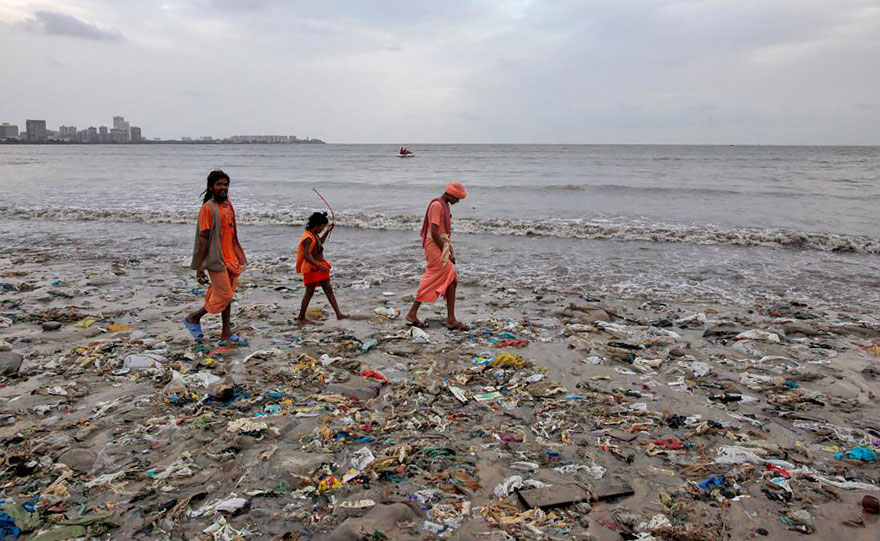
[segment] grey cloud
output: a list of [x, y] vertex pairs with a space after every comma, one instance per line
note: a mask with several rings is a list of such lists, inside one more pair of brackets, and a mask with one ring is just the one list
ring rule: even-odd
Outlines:
[[53, 36], [63, 36], [96, 41], [122, 41], [123, 37], [119, 32], [103, 30], [95, 25], [81, 20], [71, 15], [48, 11], [37, 11], [32, 18], [26, 20], [23, 24], [26, 29], [32, 32]]
[[271, 3], [271, 0], [210, 0], [209, 2], [210, 6], [227, 11], [260, 11], [266, 8]]
[[[304, 0], [148, 0], [126, 3], [110, 0], [79, 0], [78, 18], [57, 14], [34, 16], [30, 23], [36, 34], [73, 35], [67, 25], [54, 24], [53, 15], [75, 25], [86, 40], [120, 36], [84, 21], [111, 21], [132, 45], [98, 57], [16, 32], [0, 32], [0, 49], [14, 46], [40, 61], [47, 55], [64, 63], [66, 75], [74, 81], [101, 80], [108, 69], [127, 75], [103, 82], [104, 96], [84, 94], [76, 106], [102, 107], [107, 95], [127, 100], [130, 116], [151, 119], [144, 127], [159, 136], [180, 135], [181, 130], [225, 134], [256, 129], [274, 131], [294, 122], [300, 130], [335, 141], [420, 140], [442, 141], [677, 142], [879, 142], [880, 132], [879, 72], [874, 67], [880, 42], [880, 13], [875, 0], [777, 0], [771, 3], [736, 0], [543, 0], [455, 0], [401, 4], [391, 0], [319, 2]], [[55, 76], [50, 64], [32, 61], [15, 68], [22, 78]], [[133, 88], [129, 80], [146, 72], [168, 92], [158, 101], [149, 84]], [[26, 106], [36, 110], [53, 99], [33, 91]], [[206, 85], [218, 73], [222, 80]]]

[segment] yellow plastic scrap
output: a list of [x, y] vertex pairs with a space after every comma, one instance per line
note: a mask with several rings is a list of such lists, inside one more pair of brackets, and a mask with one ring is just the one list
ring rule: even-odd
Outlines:
[[498, 354], [492, 362], [488, 366], [495, 368], [523, 368], [528, 364], [528, 360], [519, 355], [506, 352], [503, 352]]
[[317, 486], [318, 493], [324, 492], [338, 488], [342, 486], [342, 482], [338, 479], [332, 476], [320, 481]]
[[296, 367], [295, 365], [295, 369], [300, 371], [309, 369], [315, 367], [317, 363], [316, 359], [310, 357], [304, 354], [299, 357]]
[[87, 328], [91, 326], [98, 321], [96, 318], [90, 317], [86, 317], [81, 320], [74, 325], [78, 328]]
[[317, 307], [311, 307], [307, 309], [306, 314], [307, 318], [314, 320], [325, 320], [328, 316], [326, 311], [321, 308]]
[[278, 446], [273, 444], [269, 449], [263, 452], [258, 456], [262, 460], [267, 460], [271, 458], [277, 451], [279, 447]]
[[324, 410], [324, 405], [315, 405], [313, 406], [308, 406], [298, 407], [294, 410], [298, 413], [307, 413]]

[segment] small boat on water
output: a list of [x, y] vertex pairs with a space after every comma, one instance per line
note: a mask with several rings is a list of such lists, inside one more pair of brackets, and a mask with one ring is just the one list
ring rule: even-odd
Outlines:
[[405, 154], [399, 153], [397, 155], [398, 157], [403, 158], [410, 158], [415, 157], [415, 153], [410, 152]]

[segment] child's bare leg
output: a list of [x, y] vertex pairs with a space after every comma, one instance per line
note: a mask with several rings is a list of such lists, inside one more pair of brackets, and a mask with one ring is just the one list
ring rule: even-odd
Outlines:
[[306, 320], [306, 312], [316, 287], [316, 284], [309, 284], [305, 285], [306, 289], [301, 305], [301, 309], [297, 319], [299, 323], [304, 323]]
[[335, 313], [338, 320], [340, 320], [350, 317], [346, 314], [343, 314], [339, 308], [336, 298], [331, 285], [329, 279], [321, 282], [321, 286], [331, 305]]

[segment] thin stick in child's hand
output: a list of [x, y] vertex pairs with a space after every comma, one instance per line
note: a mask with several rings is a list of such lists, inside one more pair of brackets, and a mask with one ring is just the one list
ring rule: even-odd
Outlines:
[[335, 218], [335, 214], [330, 204], [320, 193], [316, 188], [313, 188], [313, 189], [319, 198], [323, 201], [330, 211], [331, 215], [331, 219], [334, 224], [336, 222]]

